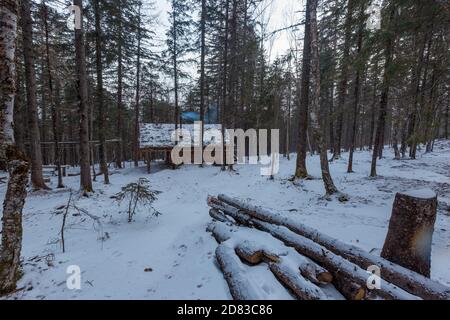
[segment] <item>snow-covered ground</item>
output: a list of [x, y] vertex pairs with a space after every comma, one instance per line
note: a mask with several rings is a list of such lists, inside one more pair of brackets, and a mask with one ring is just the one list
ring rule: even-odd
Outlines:
[[[331, 164], [332, 173], [338, 188], [351, 197], [349, 202], [328, 201], [323, 198], [324, 190], [320, 175], [319, 160], [317, 156], [307, 158], [310, 174], [318, 179], [296, 183], [288, 182], [295, 168], [295, 158], [290, 161], [282, 158], [280, 173], [273, 181], [260, 175], [259, 166], [236, 166], [236, 173], [224, 172], [214, 167], [185, 166], [178, 170], [161, 170], [149, 176], [144, 168], [128, 168], [117, 172], [111, 176], [112, 185], [104, 186], [100, 177], [94, 185], [96, 192], [90, 199], [75, 195], [76, 205], [101, 218], [102, 228], [95, 228], [91, 219], [84, 216], [68, 216], [66, 235], [66, 254], [62, 253], [60, 238], [62, 216], [57, 208], [67, 204], [70, 190], [30, 194], [27, 200], [24, 216], [24, 239], [23, 244], [24, 276], [20, 283], [22, 290], [9, 298], [30, 299], [231, 299], [227, 285], [215, 262], [214, 252], [218, 245], [206, 229], [211, 220], [206, 200], [207, 196], [221, 193], [241, 198], [251, 198], [255, 203], [279, 211], [323, 232], [372, 252], [379, 253], [385, 239], [395, 192], [431, 188], [439, 194], [439, 212], [433, 241], [432, 278], [450, 286], [450, 141], [437, 143], [434, 153], [421, 155], [417, 161], [394, 161], [391, 152], [386, 150], [386, 158], [379, 162], [379, 179], [368, 179], [371, 156], [369, 152], [359, 152], [355, 154], [354, 174], [346, 174], [347, 154], [342, 159]], [[154, 189], [162, 192], [154, 206], [163, 215], [151, 218], [150, 213], [139, 212], [134, 223], [128, 224], [126, 214], [111, 197], [126, 184], [135, 181], [141, 177], [147, 177]], [[257, 266], [252, 274], [253, 279], [262, 289], [267, 299], [291, 299], [288, 293], [275, 282], [265, 266]], [[69, 290], [66, 285], [66, 268], [72, 265], [78, 265], [82, 272], [82, 290]], [[77, 191], [79, 182], [78, 177], [65, 178], [66, 185]], [[1, 184], [0, 193], [2, 199], [7, 186]]]

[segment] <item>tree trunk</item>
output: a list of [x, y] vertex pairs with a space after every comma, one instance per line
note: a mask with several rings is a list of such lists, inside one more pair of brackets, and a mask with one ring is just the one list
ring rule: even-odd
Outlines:
[[117, 83], [118, 87], [117, 88], [117, 135], [121, 140], [117, 147], [116, 156], [116, 164], [118, 168], [122, 168], [122, 163], [125, 159], [126, 151], [126, 142], [124, 129], [123, 122], [124, 111], [123, 110], [123, 48], [123, 44], [122, 9], [122, 5], [121, 0], [118, 0], [118, 60]]
[[22, 212], [27, 192], [29, 166], [28, 159], [15, 147], [13, 125], [14, 103], [16, 91], [15, 83], [16, 79], [15, 64], [18, 11], [18, 1], [3, 1], [0, 7], [0, 56], [0, 159], [1, 167], [6, 167], [9, 172], [9, 180], [3, 206], [2, 233], [0, 252], [0, 295], [8, 293], [15, 290], [17, 281], [20, 277], [20, 259], [22, 243]]
[[388, 233], [381, 256], [384, 258], [409, 269], [417, 272], [429, 278], [430, 276], [432, 239], [437, 211], [437, 196], [432, 190], [424, 190], [408, 193], [397, 193], [394, 204]]
[[135, 109], [134, 111], [135, 115], [134, 124], [134, 140], [133, 138], [134, 163], [135, 167], [138, 167], [139, 163], [140, 152], [139, 147], [139, 140], [140, 130], [139, 126], [140, 118], [140, 94], [141, 60], [141, 15], [141, 8], [142, 4], [139, 2], [138, 15], [138, 31], [137, 38], [138, 44], [137, 48], [136, 85]]
[[[59, 113], [60, 106], [59, 95], [59, 86], [57, 83], [56, 90], [56, 96], [55, 94], [53, 84], [53, 66], [51, 61], [50, 52], [49, 36], [48, 17], [48, 10], [47, 6], [43, 0], [42, 4], [45, 39], [45, 46], [46, 54], [45, 52], [47, 66], [48, 78], [48, 82], [50, 94], [50, 100], [52, 119], [52, 126], [54, 146], [54, 150], [55, 164], [57, 168], [58, 179], [58, 183], [57, 188], [64, 188], [62, 177], [60, 146], [59, 145], [60, 132], [59, 127], [60, 120]], [[58, 78], [56, 81], [59, 82]]]
[[305, 32], [303, 53], [302, 72], [300, 87], [297, 91], [299, 94], [296, 101], [299, 103], [299, 125], [298, 130], [297, 153], [297, 157], [295, 178], [304, 179], [308, 177], [308, 172], [306, 164], [307, 151], [308, 147], [307, 145], [309, 114], [308, 116], [310, 92], [309, 91], [310, 74], [311, 70], [310, 62], [311, 58], [311, 39], [310, 41], [311, 33], [311, 4], [308, 0], [306, 4], [306, 9]]
[[[330, 173], [328, 158], [328, 152], [324, 135], [325, 130], [323, 129], [326, 117], [325, 108], [320, 103], [321, 78], [320, 71], [319, 51], [317, 17], [317, 0], [308, 0], [310, 3], [311, 45], [310, 43], [311, 51], [311, 77], [310, 81], [311, 103], [310, 109], [311, 125], [316, 143], [319, 150], [321, 166], [322, 176], [327, 195], [332, 195], [339, 192], [334, 183]], [[320, 120], [317, 114], [318, 110], [320, 113]]]
[[173, 72], [174, 82], [175, 116], [174, 121], [175, 125], [175, 129], [178, 129], [181, 122], [180, 120], [181, 118], [179, 104], [179, 92], [178, 59], [178, 46], [177, 27], [178, 23], [176, 14], [177, 14], [174, 0], [172, 1], [173, 19], [173, 32], [172, 36], [173, 46], [172, 58], [173, 62]]
[[225, 21], [224, 38], [223, 36], [224, 41], [223, 64], [222, 87], [223, 85], [222, 92], [221, 122], [222, 144], [222, 171], [225, 171], [226, 167], [226, 152], [225, 135], [225, 131], [227, 123], [226, 118], [226, 112], [225, 112], [228, 107], [228, 88], [227, 84], [228, 80], [228, 46], [229, 24], [229, 4], [230, 0], [225, 0]]
[[98, 128], [100, 144], [99, 145], [99, 156], [101, 173], [104, 175], [104, 184], [109, 184], [109, 178], [108, 167], [106, 157], [106, 148], [105, 133], [104, 114], [103, 81], [102, 44], [101, 17], [100, 8], [100, 4], [99, 0], [94, 0], [95, 22], [95, 28], [96, 50], [97, 83], [97, 94], [98, 116]]
[[379, 111], [379, 116], [375, 138], [370, 177], [377, 177], [377, 160], [384, 143], [383, 139], [386, 119], [390, 86], [390, 79], [391, 75], [389, 74], [393, 58], [394, 40], [393, 35], [389, 32], [391, 29], [391, 24], [394, 22], [396, 7], [395, 3], [391, 3], [389, 8], [390, 12], [386, 22], [387, 33], [385, 43], [385, 60], [383, 80], [381, 97]]
[[337, 127], [336, 142], [334, 149], [334, 154], [333, 159], [340, 159], [341, 155], [342, 141], [343, 134], [344, 110], [348, 84], [348, 71], [350, 62], [349, 62], [351, 42], [352, 40], [352, 33], [353, 13], [355, 5], [355, 0], [349, 0], [347, 6], [347, 11], [345, 25], [345, 38], [344, 42], [343, 55], [341, 65], [341, 76], [338, 86], [338, 102], [336, 107], [338, 115], [337, 123]]
[[[79, 132], [80, 142], [80, 181], [81, 191], [86, 194], [93, 192], [90, 169], [90, 151], [89, 140], [88, 93], [88, 86], [87, 88], [88, 81], [86, 67], [85, 46], [84, 39], [83, 22], [81, 17], [81, 24], [80, 29], [75, 29], [75, 41], [76, 63], [77, 76], [78, 90], [80, 126]], [[74, 0], [73, 3], [80, 8], [80, 14], [83, 18], [83, 11], [82, 0]]]
[[353, 161], [355, 148], [356, 144], [357, 126], [360, 109], [360, 97], [361, 75], [361, 70], [365, 67], [360, 64], [363, 63], [361, 54], [363, 42], [363, 37], [366, 23], [365, 22], [365, 12], [366, 8], [364, 4], [361, 5], [359, 16], [359, 25], [357, 45], [357, 59], [361, 60], [356, 62], [356, 73], [354, 87], [353, 115], [352, 125], [351, 129], [350, 150], [348, 168], [348, 173], [353, 173]]
[[29, 126], [30, 134], [29, 138], [30, 142], [31, 168], [31, 180], [34, 190], [49, 190], [44, 181], [42, 167], [42, 154], [40, 136], [37, 103], [37, 94], [33, 43], [31, 8], [31, 2], [28, 0], [23, 0], [21, 3], [21, 19], [20, 17], [23, 40], [23, 49], [25, 68], [25, 74], [27, 98]]
[[201, 19], [201, 64], [200, 69], [201, 67], [200, 74], [201, 72], [200, 79], [200, 111], [201, 131], [201, 135], [200, 139], [201, 149], [202, 151], [204, 148], [204, 129], [205, 107], [205, 70], [206, 48], [206, 25], [207, 13], [206, 0], [202, 0]]

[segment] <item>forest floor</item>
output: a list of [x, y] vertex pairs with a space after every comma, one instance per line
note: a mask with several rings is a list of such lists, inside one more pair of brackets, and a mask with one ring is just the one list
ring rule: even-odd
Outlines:
[[[20, 282], [20, 290], [8, 298], [15, 299], [231, 299], [228, 287], [215, 261], [214, 254], [217, 244], [206, 229], [211, 220], [208, 214], [207, 196], [222, 193], [244, 199], [251, 198], [257, 204], [275, 209], [325, 233], [379, 255], [386, 235], [395, 193], [415, 189], [431, 188], [439, 194], [439, 211], [433, 241], [432, 266], [432, 278], [450, 286], [450, 141], [437, 142], [434, 153], [420, 155], [418, 160], [394, 161], [392, 153], [386, 149], [385, 158], [379, 162], [379, 178], [369, 179], [371, 153], [367, 152], [356, 152], [353, 174], [346, 174], [348, 153], [342, 159], [331, 164], [332, 174], [339, 189], [351, 197], [348, 203], [323, 199], [324, 191], [320, 176], [319, 157], [308, 157], [308, 164], [313, 180], [294, 183], [288, 181], [295, 169], [295, 157], [289, 161], [282, 158], [279, 173], [273, 181], [260, 175], [260, 166], [236, 166], [236, 172], [222, 172], [216, 167], [185, 166], [177, 170], [159, 170], [147, 176], [145, 167], [122, 169], [111, 176], [111, 185], [103, 185], [101, 176], [94, 185], [96, 193], [87, 199], [75, 193], [74, 200], [77, 206], [100, 218], [101, 228], [95, 227], [92, 218], [72, 212], [68, 217], [65, 235], [66, 254], [61, 251], [60, 232], [63, 216], [60, 209], [67, 204], [71, 190], [31, 193], [27, 199], [24, 215], [23, 266], [24, 276]], [[139, 212], [133, 223], [128, 224], [125, 205], [119, 206], [111, 197], [125, 185], [142, 177], [149, 178], [153, 189], [162, 192], [153, 207], [163, 214], [152, 218], [149, 209]], [[292, 298], [275, 280], [265, 266], [254, 267], [253, 278], [268, 299], [288, 299]], [[67, 266], [78, 265], [82, 271], [81, 290], [69, 290], [66, 285]], [[65, 178], [65, 184], [74, 190], [78, 189], [79, 177]], [[0, 185], [0, 201], [5, 196], [6, 184]], [[52, 178], [52, 186], [56, 185], [56, 178]]]

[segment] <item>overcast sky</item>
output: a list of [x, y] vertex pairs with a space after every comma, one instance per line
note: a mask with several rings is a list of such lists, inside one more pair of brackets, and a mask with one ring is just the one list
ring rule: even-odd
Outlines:
[[[302, 16], [297, 11], [303, 10], [304, 0], [264, 0], [259, 7], [259, 11], [265, 9], [262, 17], [268, 24], [267, 33], [298, 23]], [[266, 46], [271, 55], [272, 59], [278, 55], [282, 55], [288, 51], [290, 46], [289, 36], [290, 32], [288, 31], [278, 33], [267, 41]], [[156, 27], [158, 34], [164, 35], [169, 25], [167, 13], [170, 9], [170, 0], [155, 0], [156, 11], [159, 17], [159, 22]]]

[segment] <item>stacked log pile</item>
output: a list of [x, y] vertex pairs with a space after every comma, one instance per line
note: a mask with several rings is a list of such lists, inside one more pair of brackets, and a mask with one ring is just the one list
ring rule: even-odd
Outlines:
[[[374, 299], [415, 300], [427, 299], [438, 300], [450, 300], [450, 288], [387, 260], [373, 255], [359, 248], [332, 238], [282, 215], [224, 195], [209, 197], [210, 215], [214, 221], [208, 228], [219, 244], [215, 254], [234, 299], [239, 300], [257, 300], [263, 297], [256, 286], [248, 281], [243, 271], [244, 265], [254, 266], [264, 263], [279, 281], [297, 298], [303, 300], [326, 300], [336, 298], [329, 295], [325, 289], [332, 285], [345, 299], [352, 300]], [[375, 278], [367, 270], [374, 265], [381, 270], [381, 277]], [[373, 278], [378, 285], [371, 286]]]

